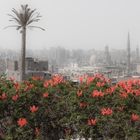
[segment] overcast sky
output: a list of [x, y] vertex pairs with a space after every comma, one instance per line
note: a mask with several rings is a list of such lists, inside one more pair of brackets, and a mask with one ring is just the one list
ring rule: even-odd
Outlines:
[[86, 49], [90, 49], [94, 48], [103, 49], [107, 44], [111, 48], [126, 48], [128, 30], [130, 33], [131, 42], [131, 46], [134, 50], [137, 44], [140, 44], [140, 0], [0, 0], [0, 43], [0, 47], [7, 48], [19, 49], [21, 42], [21, 37], [19, 32], [11, 28], [3, 30], [4, 27], [12, 23], [8, 22], [9, 18], [6, 14], [11, 12], [11, 8], [20, 8], [20, 4], [28, 4], [32, 8], [36, 8], [41, 13], [42, 17], [40, 21], [36, 25], [41, 26], [47, 30], [44, 32], [36, 29], [32, 30], [28, 30], [27, 43], [27, 48], [32, 49], [36, 49], [53, 47], [60, 46], [71, 49], [76, 48]]

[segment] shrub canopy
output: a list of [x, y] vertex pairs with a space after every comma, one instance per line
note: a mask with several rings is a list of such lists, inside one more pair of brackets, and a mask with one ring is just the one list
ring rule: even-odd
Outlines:
[[62, 77], [57, 75], [53, 77], [49, 80], [45, 80], [39, 77], [34, 77], [26, 81], [19, 83], [11, 79], [7, 80], [3, 77], [1, 77], [0, 82], [0, 135], [1, 139], [5, 139], [12, 140], [12, 139], [19, 140], [23, 139], [27, 140], [32, 139], [47, 139], [56, 140], [62, 138], [68, 139], [74, 137], [78, 135], [82, 137], [88, 138], [90, 137], [94, 139], [126, 139], [128, 138], [138, 140], [140, 139], [140, 80], [136, 79], [132, 79], [125, 81], [121, 81], [117, 83], [112, 85], [111, 81], [100, 74], [97, 74], [90, 77], [88, 76], [84, 76], [80, 78], [80, 84], [74, 86], [71, 81], [65, 81]]

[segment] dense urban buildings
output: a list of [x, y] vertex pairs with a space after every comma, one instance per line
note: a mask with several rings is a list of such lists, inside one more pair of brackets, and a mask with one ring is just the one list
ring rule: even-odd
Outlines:
[[[135, 49], [132, 49], [132, 47], [130, 43], [130, 36], [129, 32], [127, 38], [126, 42], [126, 46], [122, 49], [111, 49], [111, 46], [105, 46], [105, 50], [94, 50], [96, 49], [88, 50], [77, 49], [73, 50], [69, 50], [62, 47], [53, 47], [49, 49], [35, 51], [31, 50], [27, 50], [26, 67], [26, 78], [33, 76], [40, 76], [44, 77], [48, 76], [48, 73], [54, 74], [59, 73], [65, 75], [63, 76], [68, 76], [72, 79], [79, 76], [83, 74], [91, 74], [99, 72], [105, 74], [110, 77], [114, 77], [118, 78], [120, 77], [139, 76], [140, 74], [140, 65], [139, 50], [139, 46], [137, 45]], [[0, 74], [6, 73], [6, 74], [8, 78], [12, 76], [19, 80], [19, 64], [18, 60], [19, 56], [19, 54], [20, 53], [9, 50], [1, 50], [0, 53]]]
[[[25, 72], [26, 79], [34, 76], [39, 76], [44, 78], [48, 78], [48, 61], [46, 61], [30, 58], [32, 57], [27, 57], [25, 63], [26, 61], [26, 67], [25, 65], [26, 73]], [[12, 77], [19, 81], [20, 81], [20, 74], [19, 67], [19, 63], [16, 59], [15, 61], [11, 60], [7, 60], [7, 67], [6, 74], [8, 78]]]

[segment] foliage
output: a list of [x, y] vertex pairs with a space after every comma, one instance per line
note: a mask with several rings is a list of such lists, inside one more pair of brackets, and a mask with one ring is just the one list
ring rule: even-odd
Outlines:
[[26, 81], [20, 83], [13, 80], [14, 79], [7, 80], [3, 77], [1, 77], [0, 82], [0, 133], [1, 139], [13, 140], [19, 140], [23, 139], [28, 140], [40, 140], [44, 139], [55, 140], [62, 138], [68, 139], [73, 137], [79, 135], [86, 138], [90, 137], [94, 139], [132, 139], [139, 140], [140, 138], [140, 80], [132, 80], [122, 81], [112, 85], [110, 80], [106, 78], [99, 74], [97, 74], [91, 77], [85, 76], [80, 78], [80, 85], [74, 85], [69, 81], [64, 81], [63, 77], [57, 75], [53, 77], [49, 80], [45, 80], [39, 77], [34, 77]]
[[42, 28], [37, 26], [33, 26], [32, 24], [38, 22], [40, 20], [41, 16], [36, 10], [37, 9], [33, 9], [29, 8], [28, 4], [24, 5], [21, 5], [21, 6], [20, 10], [16, 10], [14, 7], [12, 10], [12, 14], [8, 14], [8, 15], [10, 18], [9, 22], [10, 21], [16, 24], [12, 25], [6, 27], [4, 28], [12, 27], [16, 28], [18, 30], [22, 30], [22, 28], [37, 28], [42, 30], [46, 30]]

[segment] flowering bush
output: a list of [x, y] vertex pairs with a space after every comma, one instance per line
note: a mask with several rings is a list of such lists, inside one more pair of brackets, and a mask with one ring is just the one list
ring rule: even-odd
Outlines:
[[77, 99], [77, 107], [75, 111], [78, 110], [77, 113], [77, 124], [78, 131], [82, 136], [87, 137], [91, 137], [94, 139], [99, 139], [97, 138], [106, 139], [128, 139], [126, 138], [135, 139], [140, 139], [140, 133], [139, 135], [140, 129], [140, 80], [132, 80], [122, 81], [114, 85], [112, 85], [110, 80], [106, 79], [103, 75], [98, 74], [93, 77], [87, 77], [85, 81], [81, 83], [77, 91], [77, 96], [75, 93], [75, 95]]
[[13, 140], [19, 140], [23, 139], [28, 140], [40, 140], [44, 139], [55, 140], [62, 138], [68, 139], [77, 135], [87, 138], [90, 137], [94, 139], [128, 139], [128, 138], [138, 140], [140, 139], [140, 80], [132, 80], [122, 81], [112, 85], [111, 81], [100, 74], [97, 74], [89, 78], [88, 76], [80, 77], [80, 85], [74, 85], [69, 81], [64, 81], [63, 77], [57, 75], [53, 77], [49, 80], [45, 80], [38, 77], [34, 77], [26, 81], [19, 83], [15, 81], [11, 80], [7, 80], [3, 77], [1, 77], [0, 82], [0, 135], [1, 139]]

